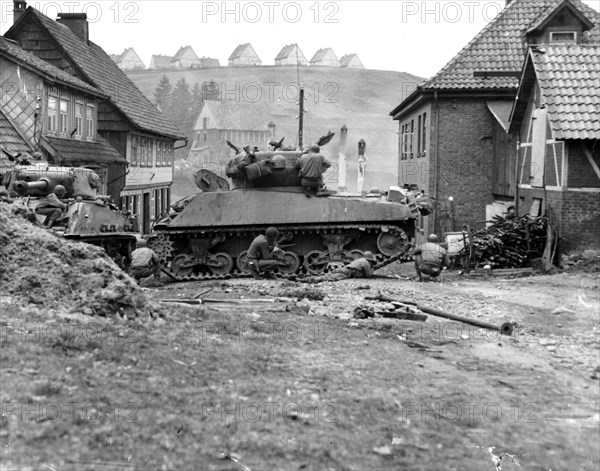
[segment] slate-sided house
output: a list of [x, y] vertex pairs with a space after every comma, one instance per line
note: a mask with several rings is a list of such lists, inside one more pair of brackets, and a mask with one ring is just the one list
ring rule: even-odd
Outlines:
[[34, 151], [32, 147], [19, 129], [8, 117], [0, 106], [0, 176], [14, 168], [14, 162], [9, 159], [9, 156], [13, 157], [17, 155], [31, 155]]
[[274, 61], [275, 65], [279, 66], [288, 65], [308, 65], [308, 61], [301, 50], [297, 44], [285, 45], [276, 57]]
[[191, 46], [182, 46], [178, 51], [173, 57], [170, 62], [170, 67], [183, 68], [199, 68], [201, 64], [200, 60], [194, 51]]
[[19, 152], [41, 152], [48, 162], [62, 166], [84, 166], [94, 169], [101, 178], [102, 186], [99, 191], [103, 194], [110, 194], [120, 189], [108, 184], [109, 175], [124, 173], [126, 161], [108, 142], [97, 133], [97, 111], [100, 103], [108, 98], [100, 90], [44, 61], [21, 48], [13, 41], [0, 37], [0, 111], [3, 123], [0, 127], [0, 152], [5, 159], [2, 167], [10, 167], [7, 153], [14, 156]]
[[162, 55], [152, 55], [150, 63], [148, 69], [162, 69], [171, 67], [171, 61], [173, 58], [172, 56]]
[[126, 48], [121, 54], [115, 55], [111, 55], [111, 57], [116, 64], [123, 70], [142, 70], [147, 68], [137, 53], [133, 48]]
[[340, 60], [340, 67], [357, 68], [363, 68], [364, 70], [364, 66], [359, 58], [357, 54], [353, 53], [354, 54], [348, 54], [343, 56]]
[[[519, 79], [529, 44], [562, 41], [565, 36], [572, 37], [572, 32], [582, 44], [597, 44], [600, 37], [598, 25], [600, 14], [577, 0], [512, 0], [500, 14], [492, 21], [447, 64], [435, 76], [421, 84], [390, 113], [399, 123], [399, 183], [416, 183], [437, 200], [436, 212], [421, 221], [424, 234], [435, 232], [439, 234], [461, 228], [467, 222], [478, 228], [495, 213], [502, 212], [514, 201], [516, 191], [514, 162], [517, 146], [516, 137], [507, 133], [509, 116], [519, 85]], [[454, 197], [454, 213], [449, 212], [448, 196]]]
[[230, 141], [240, 149], [247, 145], [251, 147], [257, 146], [264, 150], [268, 141], [272, 139], [275, 131], [275, 125], [269, 122], [269, 114], [260, 103], [243, 103], [218, 100], [204, 102], [193, 127], [193, 142], [188, 155], [188, 162], [196, 166], [200, 166], [223, 176], [225, 165], [235, 154], [225, 141]]
[[310, 60], [310, 66], [340, 66], [340, 63], [337, 57], [331, 48], [324, 48], [318, 50]]
[[517, 209], [519, 214], [539, 215], [549, 205], [556, 218], [562, 243], [562, 249], [567, 251], [591, 248], [600, 249], [600, 45], [565, 43], [530, 48], [525, 64], [517, 98], [510, 123], [510, 130], [518, 133], [519, 150], [516, 164], [518, 185]]
[[5, 36], [16, 41], [22, 48], [75, 77], [91, 85], [109, 98], [98, 102], [97, 117], [98, 134], [108, 141], [128, 162], [127, 172], [108, 173], [108, 185], [114, 185], [121, 189], [120, 194], [112, 194], [113, 198], [120, 196], [120, 206], [129, 208], [139, 219], [144, 232], [148, 232], [155, 215], [165, 209], [170, 202], [170, 188], [173, 178], [173, 162], [175, 141], [187, 139], [141, 92], [126, 75], [99, 46], [89, 40], [86, 14], [60, 14], [56, 22], [31, 7], [24, 10], [24, 1], [15, 1], [15, 22]]
[[261, 65], [262, 63], [259, 57], [250, 43], [246, 43], [237, 46], [228, 59], [230, 66], [250, 66]]

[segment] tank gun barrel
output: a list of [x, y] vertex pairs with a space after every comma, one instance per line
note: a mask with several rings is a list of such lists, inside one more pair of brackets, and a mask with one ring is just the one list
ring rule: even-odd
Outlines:
[[49, 181], [46, 179], [42, 179], [37, 181], [32, 182], [20, 181], [15, 182], [13, 186], [17, 193], [24, 193], [31, 190], [43, 190], [49, 188]]

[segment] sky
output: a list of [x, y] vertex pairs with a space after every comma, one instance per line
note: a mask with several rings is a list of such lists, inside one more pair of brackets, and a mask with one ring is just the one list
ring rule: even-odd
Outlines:
[[[133, 47], [148, 67], [152, 54], [174, 55], [182, 45], [191, 45], [198, 56], [218, 58], [222, 65], [227, 65], [229, 56], [238, 44], [250, 42], [265, 65], [273, 65], [275, 57], [285, 44], [298, 43], [308, 61], [319, 48], [331, 47], [339, 58], [346, 54], [356, 53], [367, 68], [405, 72], [426, 78], [435, 74], [490, 21], [504, 8], [505, 0], [456, 1], [446, 0], [409, 1], [405, 0], [385, 1], [345, 0], [339, 1], [288, 1], [282, 0], [246, 2], [145, 0], [141, 1], [49, 1], [39, 0], [26, 3], [54, 19], [58, 12], [86, 12], [90, 26], [90, 39], [112, 54], [121, 53], [125, 47]], [[11, 0], [1, 0], [0, 5], [0, 34], [4, 34], [13, 22]], [[584, 0], [593, 8], [600, 11], [600, 0]]]

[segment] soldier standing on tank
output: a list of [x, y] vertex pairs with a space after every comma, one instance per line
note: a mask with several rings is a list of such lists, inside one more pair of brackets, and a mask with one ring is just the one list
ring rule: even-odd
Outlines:
[[62, 216], [64, 209], [65, 211], [68, 205], [60, 201], [64, 196], [67, 190], [61, 185], [56, 185], [52, 193], [40, 199], [39, 205], [35, 208], [35, 213], [46, 216], [44, 223], [48, 228], [52, 228], [57, 221]]
[[310, 146], [308, 154], [302, 155], [298, 160], [296, 166], [299, 170], [299, 175], [302, 179], [301, 184], [305, 189], [305, 193], [307, 197], [311, 197], [312, 194], [317, 195], [318, 191], [321, 187], [323, 183], [322, 174], [332, 165], [325, 157], [320, 154], [320, 147], [315, 144]]
[[137, 244], [137, 248], [132, 252], [131, 257], [130, 273], [138, 282], [142, 279], [154, 275], [155, 282], [160, 282], [160, 274], [161, 268], [158, 256], [153, 250], [147, 247], [147, 241], [144, 239], [140, 239]]
[[259, 235], [253, 240], [247, 253], [248, 267], [255, 279], [260, 279], [264, 276], [271, 279], [273, 271], [277, 271], [278, 267], [278, 261], [273, 257], [284, 252], [276, 246], [277, 239], [279, 235], [279, 231], [274, 227], [270, 227], [266, 229], [265, 235]]
[[376, 262], [372, 252], [369, 251], [365, 251], [362, 257], [356, 259], [343, 267], [335, 269], [331, 272], [321, 276], [313, 276], [297, 280], [306, 283], [318, 283], [324, 281], [338, 281], [351, 278], [371, 278], [374, 273], [373, 267]]
[[417, 247], [414, 252], [415, 260], [415, 267], [419, 281], [424, 281], [423, 274], [435, 280], [436, 280], [446, 265], [447, 267], [449, 263], [446, 250], [438, 244], [438, 237], [434, 234], [430, 234], [427, 238], [427, 242]]

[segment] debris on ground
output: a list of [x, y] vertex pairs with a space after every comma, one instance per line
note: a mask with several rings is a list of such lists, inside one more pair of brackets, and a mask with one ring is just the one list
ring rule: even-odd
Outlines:
[[568, 255], [563, 255], [561, 258], [561, 262], [564, 269], [573, 272], [598, 273], [600, 272], [600, 252], [590, 249], [580, 253], [575, 253]]
[[520, 268], [526, 266], [532, 259], [539, 258], [543, 255], [546, 243], [546, 234], [547, 218], [525, 216], [513, 219], [506, 219], [500, 216], [494, 216], [492, 225], [482, 230], [472, 232], [470, 243], [461, 251], [460, 255], [468, 260], [471, 249], [470, 267], [489, 265], [493, 268]]
[[322, 301], [327, 296], [322, 290], [314, 288], [299, 288], [297, 289], [291, 289], [285, 290], [282, 294], [282, 296], [292, 298], [299, 300], [306, 299], [314, 301]]
[[139, 318], [159, 316], [159, 306], [147, 298], [135, 281], [121, 270], [106, 254], [104, 250], [93, 245], [68, 241], [50, 230], [28, 220], [27, 215], [13, 211], [13, 204], [0, 204], [0, 244], [2, 248], [2, 268], [0, 278], [3, 288], [3, 302], [22, 305], [32, 305], [43, 309], [105, 317]]

